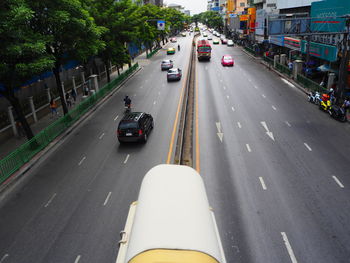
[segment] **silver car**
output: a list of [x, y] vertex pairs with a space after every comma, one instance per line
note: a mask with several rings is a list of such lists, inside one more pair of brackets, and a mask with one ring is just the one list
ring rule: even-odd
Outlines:
[[182, 72], [181, 69], [177, 68], [171, 68], [173, 69], [169, 69], [167, 73], [167, 81], [176, 80], [180, 80], [182, 76]]
[[167, 70], [173, 68], [173, 61], [171, 60], [163, 60], [161, 63], [161, 68], [162, 72], [163, 70]]

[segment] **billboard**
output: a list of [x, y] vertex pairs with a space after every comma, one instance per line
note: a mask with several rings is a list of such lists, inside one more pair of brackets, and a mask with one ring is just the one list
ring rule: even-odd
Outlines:
[[266, 15], [266, 11], [263, 9], [258, 9], [260, 10], [256, 10], [256, 21], [255, 25], [256, 31], [256, 35], [264, 35], [265, 21]]
[[280, 19], [276, 18], [278, 19], [272, 19], [268, 21], [268, 34], [271, 35], [288, 35], [304, 33], [308, 33], [309, 23], [310, 25], [310, 19], [306, 18], [292, 18], [289, 20]]
[[345, 22], [345, 18], [331, 18], [333, 17], [337, 17], [349, 14], [350, 12], [350, 1], [338, 0], [328, 0], [321, 2], [316, 2], [312, 3], [311, 8], [311, 32], [344, 32], [346, 28]]
[[[310, 46], [309, 51], [310, 55], [332, 62], [337, 60], [337, 56], [338, 50], [336, 46], [327, 45], [313, 42], [310, 42]], [[305, 54], [306, 54], [307, 50], [307, 41], [303, 40], [301, 42], [301, 52]]]
[[295, 8], [297, 7], [310, 6], [312, 2], [319, 1], [323, 1], [321, 0], [278, 0], [277, 3], [277, 9]]

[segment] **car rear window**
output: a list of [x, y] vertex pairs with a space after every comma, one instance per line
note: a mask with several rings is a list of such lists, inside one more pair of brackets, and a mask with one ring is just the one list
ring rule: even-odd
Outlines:
[[169, 69], [169, 71], [167, 72], [172, 73], [177, 73], [177, 69]]
[[138, 128], [138, 123], [134, 121], [123, 121], [125, 122], [121, 122], [119, 126], [119, 129], [129, 129]]

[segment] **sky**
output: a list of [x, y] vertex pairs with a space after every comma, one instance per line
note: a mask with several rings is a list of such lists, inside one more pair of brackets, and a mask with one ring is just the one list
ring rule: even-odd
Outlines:
[[164, 0], [164, 3], [169, 4], [171, 4], [172, 3], [181, 5], [185, 7], [185, 10], [190, 10], [192, 15], [200, 13], [206, 11], [207, 7], [207, 0]]

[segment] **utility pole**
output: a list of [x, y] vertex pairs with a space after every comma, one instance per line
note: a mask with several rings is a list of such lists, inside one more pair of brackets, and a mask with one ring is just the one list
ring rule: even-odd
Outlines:
[[348, 72], [347, 70], [349, 62], [349, 53], [348, 49], [349, 45], [349, 41], [350, 21], [350, 17], [346, 15], [346, 32], [344, 33], [344, 37], [342, 47], [342, 56], [341, 63], [339, 69], [339, 73], [338, 88], [336, 92], [336, 98], [337, 98], [336, 102], [339, 106], [343, 101], [344, 97], [344, 93], [347, 85], [347, 78]]

